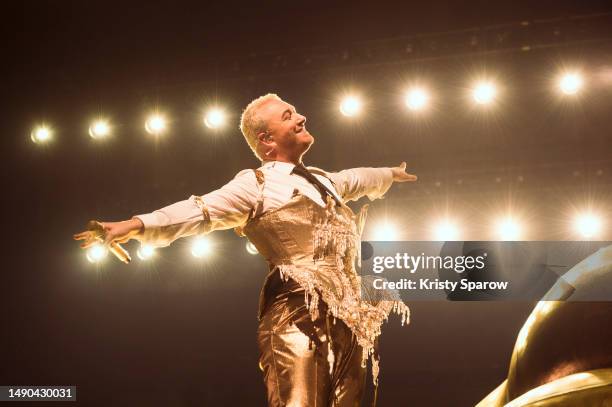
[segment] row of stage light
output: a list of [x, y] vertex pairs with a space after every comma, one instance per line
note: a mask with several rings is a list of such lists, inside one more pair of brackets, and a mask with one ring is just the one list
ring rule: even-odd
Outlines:
[[[603, 220], [595, 214], [587, 212], [574, 216], [572, 235], [581, 239], [596, 239], [600, 236], [603, 229]], [[496, 238], [501, 241], [520, 241], [524, 234], [524, 226], [513, 217], [505, 217], [495, 222], [494, 231]], [[434, 224], [431, 229], [431, 236], [433, 241], [455, 241], [461, 239], [461, 231], [457, 223], [450, 219], [444, 219]], [[392, 222], [384, 221], [377, 226], [370, 237], [370, 241], [397, 241], [402, 240], [396, 226]], [[192, 239], [191, 254], [196, 258], [205, 258], [214, 253], [214, 241], [209, 236], [199, 236]], [[105, 259], [108, 253], [107, 249], [102, 245], [96, 245], [89, 248], [86, 252], [87, 259], [92, 263], [98, 263]], [[144, 261], [152, 259], [155, 255], [155, 248], [147, 245], [141, 245], [137, 252], [138, 258]], [[259, 252], [251, 242], [246, 242], [246, 248], [247, 252], [254, 255]]]
[[[494, 80], [483, 80], [474, 84], [470, 90], [471, 97], [474, 103], [483, 107], [494, 103], [498, 97], [498, 87]], [[426, 109], [431, 101], [431, 94], [426, 87], [412, 87], [406, 91], [403, 99], [406, 109], [416, 112]], [[583, 76], [576, 72], [562, 74], [558, 80], [557, 87], [562, 94], [570, 96], [576, 95], [583, 87]], [[162, 112], [155, 112], [146, 119], [144, 127], [147, 133], [158, 137], [168, 131], [169, 124], [167, 117]], [[362, 99], [357, 95], [347, 95], [339, 102], [339, 110], [345, 117], [356, 117], [362, 112], [364, 104]], [[207, 111], [203, 118], [204, 125], [211, 130], [222, 129], [227, 123], [227, 115], [223, 108], [215, 107]], [[112, 124], [107, 118], [97, 118], [90, 126], [88, 130], [89, 135], [95, 139], [103, 139], [112, 134]], [[45, 143], [53, 140], [53, 129], [49, 124], [43, 123], [34, 127], [31, 133], [31, 140], [36, 143]]]

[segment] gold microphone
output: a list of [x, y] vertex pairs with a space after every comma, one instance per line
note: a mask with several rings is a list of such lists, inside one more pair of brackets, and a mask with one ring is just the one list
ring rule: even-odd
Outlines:
[[[110, 252], [121, 261], [127, 264], [131, 262], [131, 258], [129, 254], [120, 244], [115, 242], [111, 242], [109, 246]], [[105, 241], [106, 233], [103, 226], [100, 222], [94, 220], [90, 220], [87, 225], [87, 230], [93, 232], [95, 238], [103, 242]]]

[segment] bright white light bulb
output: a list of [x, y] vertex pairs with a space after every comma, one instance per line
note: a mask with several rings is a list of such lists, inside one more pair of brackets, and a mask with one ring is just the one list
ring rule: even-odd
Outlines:
[[206, 238], [200, 237], [194, 240], [192, 244], [191, 251], [192, 255], [197, 258], [201, 258], [206, 256], [210, 254], [212, 250], [211, 242]]
[[110, 134], [110, 127], [109, 123], [105, 120], [96, 120], [89, 128], [89, 135], [95, 139], [99, 138], [103, 138]]
[[154, 135], [158, 135], [163, 133], [166, 129], [166, 121], [164, 117], [158, 114], [156, 114], [149, 117], [145, 123], [145, 130], [149, 133]]
[[204, 123], [208, 128], [215, 129], [222, 127], [226, 123], [226, 118], [225, 114], [221, 109], [215, 108], [208, 111], [204, 119]]
[[515, 220], [511, 218], [507, 218], [500, 220], [497, 224], [497, 233], [500, 239], [504, 241], [515, 241], [519, 239], [521, 234], [521, 228], [519, 224]]
[[147, 245], [142, 245], [137, 251], [137, 253], [138, 257], [142, 260], [147, 260], [151, 258], [155, 253], [155, 249], [153, 246]]
[[488, 82], [482, 82], [477, 84], [473, 91], [473, 97], [475, 101], [479, 104], [489, 104], [495, 99], [496, 95], [496, 88], [492, 83]]
[[52, 131], [47, 127], [43, 125], [39, 126], [37, 126], [31, 133], [31, 138], [33, 142], [38, 143], [44, 143], [50, 141], [50, 140], [52, 136]]
[[374, 241], [396, 241], [398, 238], [398, 233], [396, 229], [393, 224], [387, 223], [383, 223], [378, 226], [375, 231], [374, 236]]
[[427, 92], [423, 89], [415, 88], [408, 91], [406, 95], [405, 102], [407, 107], [412, 110], [420, 110], [427, 106], [429, 100], [429, 96]]
[[459, 230], [457, 226], [452, 222], [448, 220], [439, 222], [436, 226], [434, 230], [435, 236], [438, 241], [450, 241], [457, 240], [459, 234]]
[[597, 216], [589, 213], [585, 213], [577, 216], [574, 222], [575, 229], [582, 237], [587, 238], [592, 238], [598, 236], [600, 232], [602, 227], [602, 223], [601, 219]]
[[108, 252], [107, 248], [101, 244], [97, 244], [92, 246], [87, 250], [86, 255], [87, 260], [92, 263], [97, 263], [102, 261], [106, 256]]
[[577, 93], [581, 88], [583, 84], [583, 79], [579, 74], [575, 73], [568, 73], [563, 75], [559, 82], [559, 86], [562, 92], [568, 95], [572, 95]]
[[340, 105], [340, 110], [342, 114], [348, 117], [352, 117], [357, 115], [361, 112], [362, 108], [362, 102], [358, 97], [350, 96], [343, 99]]

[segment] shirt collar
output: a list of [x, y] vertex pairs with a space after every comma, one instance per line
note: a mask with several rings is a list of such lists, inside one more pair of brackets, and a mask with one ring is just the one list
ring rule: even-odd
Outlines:
[[294, 164], [286, 162], [276, 161], [266, 161], [262, 163], [262, 168], [272, 168], [276, 169], [276, 170], [288, 175], [291, 174], [295, 166]]

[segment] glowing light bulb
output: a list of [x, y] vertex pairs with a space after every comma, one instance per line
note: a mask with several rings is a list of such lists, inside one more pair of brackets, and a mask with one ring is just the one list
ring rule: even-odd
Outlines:
[[138, 257], [142, 260], [147, 260], [151, 258], [152, 258], [155, 253], [155, 248], [149, 245], [142, 245], [137, 251], [137, 253]]
[[562, 76], [559, 82], [559, 86], [561, 90], [564, 94], [571, 95], [575, 94], [581, 89], [583, 84], [583, 80], [581, 76], [577, 73], [567, 73]]
[[206, 256], [210, 254], [212, 250], [212, 246], [210, 242], [207, 238], [199, 237], [194, 240], [192, 244], [191, 251], [192, 255], [197, 258], [201, 258]]
[[448, 241], [457, 240], [459, 234], [459, 230], [455, 223], [449, 220], [445, 220], [440, 222], [435, 226], [434, 231], [436, 239], [440, 241]]
[[107, 255], [108, 251], [106, 247], [100, 244], [98, 244], [91, 246], [86, 252], [86, 257], [89, 262], [94, 263], [98, 263], [102, 261]]
[[344, 115], [348, 117], [353, 117], [357, 115], [361, 112], [362, 108], [362, 102], [358, 97], [350, 96], [343, 99], [340, 105], [340, 112]]
[[44, 125], [40, 125], [35, 128], [31, 133], [31, 138], [34, 143], [45, 143], [51, 140], [52, 136], [52, 132], [51, 129]]
[[379, 225], [376, 229], [374, 235], [374, 241], [396, 241], [398, 238], [398, 234], [397, 230], [393, 224], [388, 223], [384, 223]]
[[420, 110], [426, 107], [429, 101], [429, 96], [427, 92], [423, 89], [419, 88], [413, 88], [407, 92], [405, 99], [405, 103], [407, 107], [411, 110]]
[[167, 125], [165, 118], [161, 115], [157, 114], [153, 114], [147, 119], [145, 123], [145, 130], [149, 133], [155, 135], [159, 135], [166, 131]]
[[500, 239], [504, 241], [515, 241], [519, 239], [521, 234], [521, 228], [518, 222], [511, 218], [505, 218], [497, 221], [497, 233]]
[[208, 111], [204, 119], [204, 123], [208, 128], [215, 129], [221, 128], [226, 122], [226, 118], [225, 114], [220, 108], [215, 108]]
[[602, 227], [602, 223], [601, 219], [597, 216], [593, 214], [589, 213], [584, 213], [579, 215], [575, 218], [574, 225], [575, 229], [582, 237], [587, 238], [592, 238], [598, 236], [600, 232]]
[[495, 87], [492, 83], [488, 82], [482, 82], [477, 84], [473, 90], [473, 97], [477, 104], [488, 104], [494, 101], [497, 92]]
[[89, 128], [89, 134], [92, 138], [97, 139], [107, 137], [110, 133], [110, 127], [109, 123], [105, 120], [96, 120]]

